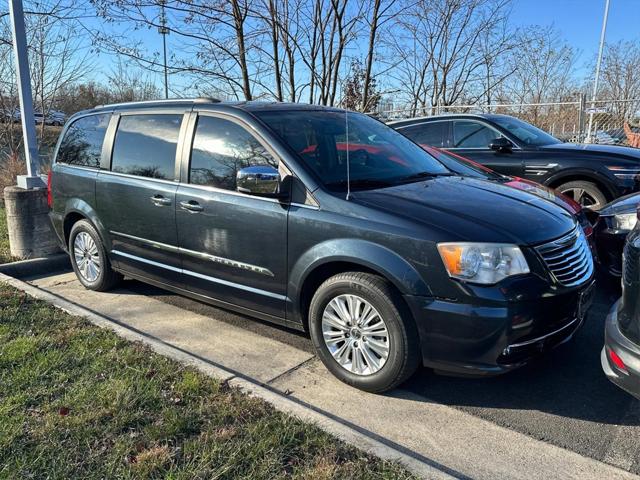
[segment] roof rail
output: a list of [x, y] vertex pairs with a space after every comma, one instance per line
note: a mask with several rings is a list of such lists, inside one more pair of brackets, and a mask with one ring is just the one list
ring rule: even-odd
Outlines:
[[211, 97], [200, 97], [196, 98], [183, 98], [165, 99], [151, 100], [139, 101], [123, 102], [111, 104], [103, 104], [97, 105], [93, 108], [116, 107], [132, 105], [140, 105], [159, 104], [180, 102], [207, 103], [221, 103], [221, 100]]

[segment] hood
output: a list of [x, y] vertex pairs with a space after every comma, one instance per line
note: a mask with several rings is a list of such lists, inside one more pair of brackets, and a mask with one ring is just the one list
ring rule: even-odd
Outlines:
[[569, 151], [576, 152], [588, 155], [600, 156], [604, 155], [640, 161], [640, 149], [614, 145], [590, 144], [560, 143], [539, 147], [541, 150], [563, 152]]
[[575, 226], [575, 219], [567, 210], [542, 198], [514, 188], [489, 181], [466, 177], [453, 176], [449, 177], [439, 177], [421, 182], [400, 185], [382, 189], [354, 192], [351, 199], [361, 204], [412, 220], [441, 231], [450, 241], [478, 241], [527, 245], [538, 244], [564, 235]]
[[574, 215], [579, 215], [583, 208], [581, 205], [558, 191], [545, 186], [538, 183], [517, 177], [512, 177], [509, 181], [505, 182], [505, 185], [521, 190], [525, 191], [531, 194], [535, 195], [552, 202], [568, 211]]
[[610, 216], [623, 213], [631, 213], [636, 212], [637, 208], [640, 203], [640, 193], [634, 193], [619, 198], [604, 206], [599, 213], [600, 216]]

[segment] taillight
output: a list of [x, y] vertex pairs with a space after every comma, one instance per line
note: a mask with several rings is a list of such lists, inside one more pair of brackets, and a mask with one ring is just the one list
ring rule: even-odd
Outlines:
[[626, 366], [623, 361], [616, 352], [612, 349], [608, 349], [609, 357], [615, 366], [620, 370], [626, 372], [627, 370]]
[[52, 172], [51, 169], [48, 173], [47, 178], [47, 203], [49, 208], [51, 209], [53, 205], [52, 186]]

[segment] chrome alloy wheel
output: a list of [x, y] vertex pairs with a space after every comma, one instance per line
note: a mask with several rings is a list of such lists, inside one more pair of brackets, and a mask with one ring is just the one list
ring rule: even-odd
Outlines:
[[73, 253], [77, 268], [84, 280], [91, 283], [95, 282], [98, 278], [101, 270], [101, 263], [97, 246], [94, 240], [88, 233], [81, 231], [75, 236], [73, 247]]
[[350, 294], [342, 294], [332, 299], [326, 306], [322, 316], [322, 331], [325, 344], [335, 360], [346, 370], [357, 375], [370, 375], [379, 371], [385, 364], [389, 354], [389, 335], [386, 324], [376, 309], [366, 300], [358, 296]]
[[598, 199], [594, 196], [587, 190], [583, 188], [570, 188], [566, 188], [559, 191], [582, 206], [594, 210], [600, 210], [603, 206]]

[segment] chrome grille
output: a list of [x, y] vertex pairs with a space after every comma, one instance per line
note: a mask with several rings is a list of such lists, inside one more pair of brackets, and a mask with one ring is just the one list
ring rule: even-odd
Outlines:
[[560, 284], [568, 287], [578, 285], [586, 281], [592, 276], [594, 269], [593, 258], [587, 241], [581, 227], [578, 226], [568, 234], [558, 239], [536, 247], [537, 252], [540, 254], [553, 277]]

